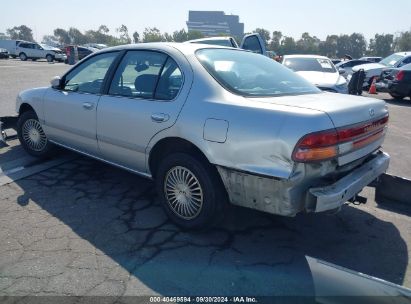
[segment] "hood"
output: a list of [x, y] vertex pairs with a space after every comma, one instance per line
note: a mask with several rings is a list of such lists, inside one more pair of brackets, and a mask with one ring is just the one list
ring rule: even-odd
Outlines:
[[263, 102], [296, 107], [320, 111], [326, 113], [330, 118], [336, 128], [354, 124], [375, 119], [384, 115], [388, 112], [385, 102], [374, 98], [370, 98], [351, 95], [332, 93], [319, 93], [317, 94], [313, 94], [292, 96], [288, 96], [264, 98], [253, 98], [253, 100], [257, 100]]
[[322, 87], [331, 87], [336, 85], [345, 83], [345, 80], [342, 81], [339, 73], [330, 73], [311, 71], [299, 71], [295, 73], [297, 73], [308, 81], [317, 86]]
[[365, 71], [376, 70], [386, 68], [388, 67], [379, 63], [368, 63], [366, 64], [358, 65], [352, 68], [352, 69], [353, 72], [357, 72], [358, 70], [363, 69]]

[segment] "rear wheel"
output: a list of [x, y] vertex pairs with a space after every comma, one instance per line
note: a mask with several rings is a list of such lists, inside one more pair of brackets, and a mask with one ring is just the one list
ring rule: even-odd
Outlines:
[[388, 93], [395, 99], [402, 99], [406, 97], [398, 94], [392, 93]]
[[161, 198], [163, 206], [170, 219], [178, 225], [186, 229], [202, 229], [211, 226], [215, 221], [221, 217], [223, 209], [226, 203], [226, 194], [219, 176], [215, 168], [209, 164], [199, 160], [191, 155], [184, 153], [174, 153], [162, 160], [159, 166], [156, 176], [156, 184], [158, 193]]
[[27, 59], [27, 55], [25, 53], [21, 53], [20, 52], [19, 57], [21, 61], [26, 61]]
[[44, 158], [52, 156], [55, 151], [55, 146], [51, 143], [49, 141], [45, 133], [44, 132], [36, 114], [32, 111], [28, 111], [21, 114], [19, 118], [17, 123], [17, 127], [18, 137], [21, 144], [26, 151], [30, 154], [34, 156]]

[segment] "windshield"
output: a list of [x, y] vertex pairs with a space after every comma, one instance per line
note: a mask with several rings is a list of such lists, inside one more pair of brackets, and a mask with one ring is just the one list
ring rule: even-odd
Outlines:
[[290, 69], [296, 72], [301, 71], [310, 71], [330, 73], [336, 73], [336, 69], [332, 63], [329, 59], [317, 58], [305, 58], [299, 57], [301, 58], [294, 57], [296, 58], [286, 58], [283, 63], [286, 66]]
[[268, 57], [250, 52], [226, 49], [201, 49], [196, 52], [197, 58], [210, 74], [224, 87], [228, 90], [234, 93], [245, 96], [268, 96], [291, 95], [317, 93], [321, 91], [301, 77]]
[[397, 62], [401, 60], [405, 56], [397, 54], [393, 54], [381, 60], [379, 63], [389, 67], [394, 67]]

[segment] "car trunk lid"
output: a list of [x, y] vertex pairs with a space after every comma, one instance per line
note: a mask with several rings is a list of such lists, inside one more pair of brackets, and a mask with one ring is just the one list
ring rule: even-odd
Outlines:
[[324, 112], [331, 120], [338, 134], [339, 139], [338, 146], [338, 159], [339, 165], [343, 165], [365, 156], [379, 148], [383, 141], [385, 135], [385, 131], [386, 120], [382, 122], [382, 118], [388, 116], [388, 111], [385, 102], [377, 99], [332, 93], [321, 93], [317, 94], [312, 94], [293, 96], [287, 96], [267, 98], [256, 98], [258, 101], [295, 107], [310, 109]]

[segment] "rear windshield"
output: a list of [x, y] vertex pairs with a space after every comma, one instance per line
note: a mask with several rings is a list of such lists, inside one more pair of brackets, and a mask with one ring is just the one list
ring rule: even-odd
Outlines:
[[240, 50], [222, 49], [214, 48], [216, 49], [201, 49], [196, 52], [196, 56], [200, 62], [211, 75], [224, 87], [233, 93], [245, 96], [260, 96], [264, 97], [273, 96], [293, 95], [317, 93], [321, 91], [303, 78], [275, 61], [265, 56]]
[[286, 66], [292, 70], [297, 72], [300, 71], [310, 71], [330, 73], [334, 73], [337, 71], [336, 70], [333, 64], [329, 59], [315, 58], [286, 58], [283, 63]]

